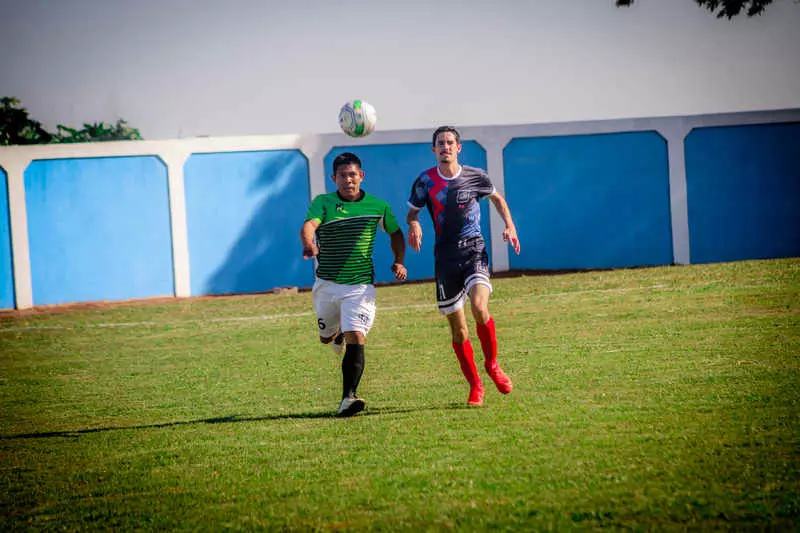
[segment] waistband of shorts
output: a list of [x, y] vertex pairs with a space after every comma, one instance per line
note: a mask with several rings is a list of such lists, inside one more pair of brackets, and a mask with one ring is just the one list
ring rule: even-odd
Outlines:
[[449, 241], [446, 243], [437, 243], [437, 247], [446, 246], [451, 246], [459, 249], [463, 248], [467, 248], [473, 245], [477, 242], [483, 242], [483, 236], [479, 235], [463, 239], [459, 239], [454, 241]]

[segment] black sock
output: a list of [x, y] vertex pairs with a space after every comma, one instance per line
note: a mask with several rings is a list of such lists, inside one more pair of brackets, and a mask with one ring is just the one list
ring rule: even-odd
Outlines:
[[344, 333], [340, 331], [338, 335], [334, 338], [333, 343], [338, 345], [343, 343], [344, 341]]
[[348, 397], [355, 396], [358, 385], [362, 376], [365, 364], [364, 345], [354, 344], [347, 344], [344, 356], [342, 362], [343, 388], [343, 397]]

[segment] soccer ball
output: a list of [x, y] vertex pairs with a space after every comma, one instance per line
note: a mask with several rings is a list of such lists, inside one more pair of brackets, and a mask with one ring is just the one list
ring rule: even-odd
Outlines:
[[352, 137], [365, 137], [374, 131], [377, 120], [376, 112], [373, 106], [362, 100], [354, 100], [344, 104], [340, 110], [339, 115], [339, 124], [343, 132]]

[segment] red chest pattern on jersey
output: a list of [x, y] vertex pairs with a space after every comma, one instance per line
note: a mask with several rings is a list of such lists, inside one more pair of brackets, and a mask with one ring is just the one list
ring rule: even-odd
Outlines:
[[447, 183], [439, 174], [436, 167], [435, 167], [427, 171], [427, 173], [434, 185], [429, 192], [429, 197], [432, 203], [433, 209], [433, 220], [437, 234], [441, 232], [440, 222], [439, 224], [440, 216], [445, 207], [438, 198], [438, 193], [447, 187]]

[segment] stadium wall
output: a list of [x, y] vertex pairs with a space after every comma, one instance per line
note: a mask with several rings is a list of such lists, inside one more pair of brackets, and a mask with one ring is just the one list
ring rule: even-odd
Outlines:
[[9, 211], [7, 177], [6, 173], [0, 168], [0, 309], [6, 309], [13, 308], [15, 303], [14, 292], [14, 283], [12, 264], [12, 257], [10, 223], [10, 215]]
[[[0, 147], [0, 310], [76, 302], [263, 292], [285, 286], [309, 287], [313, 282], [313, 263], [301, 259], [298, 232], [311, 197], [334, 189], [330, 166], [335, 155], [350, 149], [362, 157], [366, 174], [363, 188], [388, 200], [403, 227], [411, 181], [435, 162], [430, 150], [432, 129], [377, 132], [364, 139], [351, 139], [341, 134], [260, 136]], [[516, 257], [502, 240], [503, 223], [485, 201], [482, 219], [493, 271], [606, 268], [800, 256], [800, 109], [729, 114], [566, 123], [461, 128], [464, 145], [461, 163], [486, 168], [513, 211], [523, 251]], [[424, 236], [422, 253], [407, 252], [410, 279], [432, 278], [433, 228], [427, 217], [422, 217]], [[376, 246], [376, 280], [391, 281], [388, 238], [383, 234]]]

